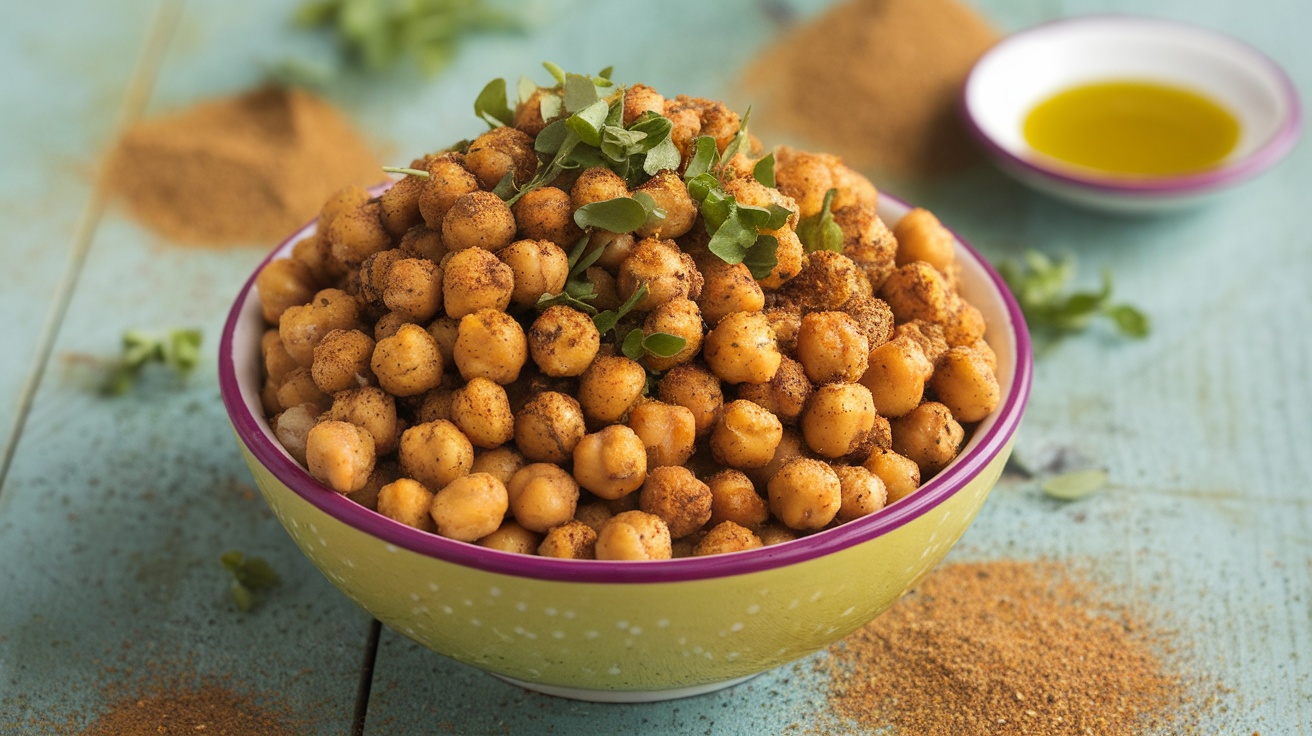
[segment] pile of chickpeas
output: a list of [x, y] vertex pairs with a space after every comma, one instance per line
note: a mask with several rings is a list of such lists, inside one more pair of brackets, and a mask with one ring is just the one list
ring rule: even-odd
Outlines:
[[[377, 197], [358, 187], [341, 190], [324, 205], [314, 233], [296, 243], [289, 258], [271, 261], [255, 279], [263, 310], [264, 407], [278, 441], [323, 484], [404, 525], [498, 550], [574, 559], [638, 560], [727, 553], [780, 543], [870, 514], [907, 496], [955, 457], [971, 427], [997, 408], [999, 387], [981, 313], [957, 295], [953, 237], [928, 210], [914, 209], [891, 230], [877, 217], [875, 186], [831, 155], [775, 149], [775, 187], [764, 186], [751, 173], [762, 152], [757, 141], [731, 158], [722, 170], [723, 188], [742, 204], [786, 207], [794, 214], [776, 231], [778, 264], [764, 279], [709, 252], [707, 231], [681, 175], [699, 136], [711, 136], [723, 152], [740, 128], [739, 116], [718, 102], [682, 96], [668, 99], [641, 84], [622, 91], [625, 125], [649, 110], [668, 117], [684, 163], [631, 189], [607, 167], [570, 171], [508, 203], [492, 191], [507, 175], [522, 187], [540, 168], [534, 137], [543, 129], [541, 89], [515, 110], [514, 125], [491, 129], [460, 151], [427, 155], [411, 164], [428, 176], [407, 175]], [[645, 288], [622, 328], [601, 335], [590, 315], [564, 303], [538, 309], [541, 298], [562, 292], [571, 269], [569, 254], [584, 236], [597, 261], [579, 275], [595, 289], [592, 307], [611, 311]], [[581, 231], [574, 220], [578, 207], [644, 191], [663, 212], [632, 232]], [[833, 188], [832, 216], [843, 232], [842, 252], [807, 251], [795, 232], [800, 220], [817, 215]], [[683, 338], [685, 347], [672, 356], [625, 357], [618, 338], [634, 326]]]

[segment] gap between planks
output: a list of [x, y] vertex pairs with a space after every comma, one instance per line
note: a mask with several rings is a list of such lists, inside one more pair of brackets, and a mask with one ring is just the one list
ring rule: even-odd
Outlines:
[[[0, 499], [4, 494], [5, 483], [22, 433], [51, 356], [105, 208], [106, 200], [104, 191], [97, 182], [78, 220], [71, 246], [68, 262], [56, 287], [51, 309], [39, 335], [33, 360], [26, 379], [20, 389], [17, 410], [0, 459]], [[142, 53], [129, 81], [115, 129], [116, 136], [140, 119], [155, 83], [166, 52], [178, 26], [185, 0], [162, 0], [152, 19]]]

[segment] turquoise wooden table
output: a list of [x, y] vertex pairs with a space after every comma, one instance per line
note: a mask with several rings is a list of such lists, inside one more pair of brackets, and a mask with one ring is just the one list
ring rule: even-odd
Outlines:
[[[6, 318], [0, 364], [0, 733], [75, 733], [146, 673], [168, 669], [236, 682], [246, 691], [275, 694], [313, 734], [524, 733], [773, 733], [812, 722], [824, 704], [824, 681], [806, 664], [781, 668], [726, 692], [655, 705], [601, 706], [530, 694], [439, 657], [374, 624], [305, 561], [255, 493], [223, 414], [214, 367], [216, 338], [230, 299], [271, 243], [221, 250], [170, 247], [95, 194], [89, 172], [120, 127], [138, 118], [253, 86], [269, 62], [318, 47], [286, 24], [293, 0], [46, 2], [7, 5], [0, 31], [0, 312]], [[1312, 732], [1312, 308], [1312, 236], [1308, 227], [1312, 148], [1305, 143], [1273, 171], [1199, 210], [1150, 219], [1118, 219], [1078, 211], [1025, 189], [983, 164], [941, 182], [887, 187], [936, 212], [992, 259], [1012, 258], [1028, 247], [1076, 255], [1090, 286], [1101, 267], [1113, 271], [1118, 297], [1141, 306], [1155, 321], [1149, 340], [1125, 342], [1097, 329], [1041, 357], [1017, 456], [1036, 465], [1073, 454], [1110, 472], [1107, 490], [1072, 505], [1045, 499], [1034, 480], [1008, 474], [950, 559], [1049, 558], [1087, 562], [1128, 588], [1150, 589], [1199, 668], [1229, 688], [1204, 733], [1286, 735]], [[464, 45], [447, 74], [429, 82], [407, 72], [381, 82], [356, 79], [331, 93], [377, 143], [408, 156], [477, 130], [468, 105], [487, 78], [517, 75], [545, 58], [581, 70], [615, 64], [621, 77], [691, 94], [728, 97], [736, 70], [778, 31], [775, 23], [753, 3], [612, 3], [599, 0], [538, 0], [529, 5], [527, 34], [479, 37]], [[1224, 30], [1264, 50], [1288, 70], [1305, 100], [1312, 100], [1312, 58], [1302, 0], [980, 0], [978, 6], [1007, 31], [1086, 11], [1146, 12]], [[111, 401], [87, 389], [75, 356], [114, 356], [125, 329], [199, 325], [205, 331], [204, 366], [183, 386], [155, 376], [151, 386]], [[268, 559], [284, 582], [250, 615], [231, 607], [218, 557], [230, 548]], [[825, 3], [795, 3], [803, 18]]]

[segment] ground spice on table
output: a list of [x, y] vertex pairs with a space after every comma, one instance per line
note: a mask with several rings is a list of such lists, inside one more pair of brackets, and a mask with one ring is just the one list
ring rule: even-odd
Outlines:
[[372, 185], [386, 178], [362, 136], [351, 125], [346, 117], [325, 101], [306, 91], [270, 86], [234, 96], [208, 100], [171, 115], [141, 121], [124, 131], [106, 160], [102, 181], [111, 196], [124, 202], [134, 217], [173, 242], [194, 245], [257, 244], [267, 247], [309, 220], [333, 192], [349, 184]]
[[743, 76], [746, 89], [762, 108], [752, 119], [760, 133], [792, 137], [799, 146], [813, 146], [840, 155], [850, 165], [880, 173], [919, 176], [947, 173], [973, 161], [976, 152], [958, 112], [958, 95], [971, 66], [1000, 36], [977, 12], [955, 0], [846, 0], [810, 22], [793, 29], [785, 38], [761, 51]]
[[253, 698], [216, 683], [207, 683], [195, 688], [172, 688], [154, 691], [143, 695], [125, 697], [114, 703], [78, 736], [298, 736], [300, 729], [291, 725], [285, 716], [269, 705], [261, 705]]
[[829, 701], [834, 714], [873, 730], [893, 725], [900, 736], [1006, 736], [1014, 734], [1125, 736], [1159, 732], [1188, 733], [1192, 701], [1187, 678], [1171, 672], [1161, 660], [1164, 641], [1131, 610], [1101, 600], [1095, 587], [1053, 564], [1010, 561], [950, 564], [939, 569], [916, 590], [879, 618], [835, 646], [823, 664], [829, 678]]

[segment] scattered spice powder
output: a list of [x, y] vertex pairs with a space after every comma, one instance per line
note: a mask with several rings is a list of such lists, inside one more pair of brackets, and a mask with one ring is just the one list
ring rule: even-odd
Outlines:
[[154, 691], [146, 695], [125, 697], [112, 704], [108, 710], [81, 732], [80, 736], [295, 736], [301, 731], [289, 723], [286, 717], [271, 707], [216, 683], [205, 683], [195, 688], [173, 688]]
[[124, 201], [135, 218], [174, 242], [194, 245], [255, 244], [269, 246], [312, 218], [329, 195], [348, 184], [373, 185], [386, 178], [362, 137], [332, 105], [306, 91], [269, 86], [235, 96], [206, 101], [172, 115], [141, 121], [124, 132], [107, 159], [103, 182], [109, 194]]
[[1168, 671], [1160, 658], [1166, 650], [1163, 639], [1131, 612], [1100, 599], [1094, 587], [1054, 563], [997, 561], [945, 565], [885, 614], [835, 646], [822, 665], [829, 677], [829, 701], [835, 714], [872, 730], [892, 725], [901, 736], [1004, 736], [1015, 734], [1126, 736], [1168, 730], [1172, 733], [1188, 732], [1194, 684]]
[[882, 173], [916, 176], [943, 174], [960, 168], [975, 158], [975, 150], [958, 111], [958, 95], [972, 64], [1000, 38], [997, 31], [975, 11], [955, 0], [847, 0], [789, 33], [785, 38], [761, 52], [745, 73], [744, 85], [761, 104], [760, 129], [765, 133], [795, 136], [799, 145], [812, 145], [842, 156], [848, 164]]

